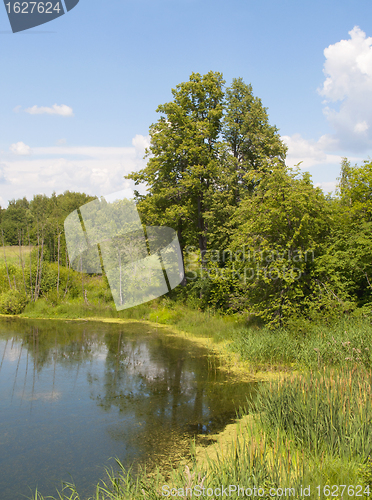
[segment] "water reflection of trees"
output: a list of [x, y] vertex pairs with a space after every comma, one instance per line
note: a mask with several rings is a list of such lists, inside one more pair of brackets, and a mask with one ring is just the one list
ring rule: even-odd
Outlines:
[[[16, 385], [20, 378], [19, 369], [22, 358], [24, 367], [21, 396], [21, 400], [28, 399], [31, 403], [39, 397], [52, 400], [56, 399], [59, 391], [55, 392], [56, 378], [56, 366], [75, 372], [75, 384], [79, 374], [80, 367], [83, 363], [92, 361], [98, 348], [101, 349], [102, 335], [92, 334], [87, 329], [86, 323], [74, 329], [70, 329], [70, 324], [64, 323], [49, 322], [21, 321], [13, 319], [1, 322], [0, 338], [5, 340], [3, 351], [1, 355], [0, 372], [0, 378], [4, 359], [9, 358], [17, 361], [13, 384], [11, 400], [13, 400]], [[35, 383], [42, 370], [53, 368], [53, 376], [51, 382], [51, 393], [38, 393], [35, 397]], [[26, 383], [29, 376], [32, 376], [32, 387], [30, 395], [25, 394]]]
[[102, 325], [84, 322], [80, 323], [64, 322], [11, 321], [1, 325], [1, 337], [6, 339], [6, 350], [17, 345], [19, 350], [19, 358], [15, 375], [14, 387], [17, 379], [19, 362], [23, 353], [27, 352], [26, 378], [29, 365], [32, 370], [34, 382], [36, 374], [47, 368], [53, 367], [53, 392], [55, 387], [56, 366], [75, 371], [77, 381], [82, 365], [90, 390], [90, 396], [104, 412], [118, 412], [118, 421], [106, 428], [114, 441], [143, 441], [148, 453], [159, 447], [165, 450], [174, 442], [175, 434], [214, 430], [212, 426], [219, 417], [222, 423], [226, 423], [226, 415], [232, 415], [233, 409], [232, 398], [234, 394], [243, 401], [247, 390], [247, 385], [238, 390], [227, 383], [221, 372], [208, 369], [207, 351], [193, 346], [185, 340], [157, 334], [155, 330], [144, 332], [148, 327], [141, 325]]
[[[105, 363], [105, 371], [102, 385], [104, 390], [95, 396], [102, 408], [109, 410], [114, 406], [123, 411], [133, 406], [138, 417], [151, 416], [152, 421], [158, 419], [169, 421], [172, 425], [189, 420], [199, 419], [202, 414], [204, 386], [208, 375], [206, 363], [200, 354], [192, 353], [189, 346], [183, 345], [176, 346], [165, 338], [157, 337], [150, 341], [141, 339], [128, 341], [123, 333], [119, 333], [118, 339], [106, 334], [105, 341], [108, 350]], [[180, 407], [182, 407], [182, 418], [180, 419]]]
[[[225, 424], [227, 419], [234, 415], [233, 397], [239, 400], [238, 405], [244, 403], [247, 392], [247, 385], [240, 384], [240, 391], [226, 383], [226, 378], [221, 372], [208, 369], [207, 352], [199, 348], [194, 348], [186, 341], [158, 335], [150, 341], [140, 338], [129, 341], [125, 335], [120, 334], [115, 338], [109, 335], [104, 338], [108, 349], [101, 384], [95, 385], [96, 390], [92, 390], [92, 396], [106, 412], [115, 408], [122, 414], [131, 415], [132, 419], [141, 423], [141, 429], [136, 429], [143, 435], [150, 436], [149, 446], [158, 445], [160, 440], [166, 442], [172, 430], [176, 428], [188, 433], [208, 432], [216, 429], [215, 424]], [[116, 438], [117, 429], [112, 429], [112, 437]], [[130, 430], [137, 436], [136, 431]]]
[[102, 344], [102, 335], [98, 332], [93, 332], [87, 328], [87, 324], [77, 325], [71, 325], [71, 322], [36, 322], [11, 320], [1, 324], [1, 336], [7, 339], [3, 356], [5, 356], [10, 334], [12, 345], [21, 343], [22, 349], [26, 349], [34, 361], [35, 368], [38, 373], [44, 368], [49, 367], [56, 362], [63, 366], [71, 366], [76, 367], [76, 363], [80, 363], [92, 360], [97, 350], [101, 348]]
[[[100, 383], [92, 383], [92, 396], [105, 412], [115, 409], [124, 417], [120, 425], [110, 426], [108, 431], [113, 439], [134, 442], [139, 440], [147, 456], [151, 456], [154, 464], [158, 462], [160, 456], [167, 457], [174, 456], [175, 449], [183, 446], [184, 450], [189, 448], [190, 427], [200, 430], [212, 420], [213, 406], [219, 403], [211, 398], [205, 386], [208, 381], [208, 364], [205, 358], [206, 353], [193, 349], [185, 342], [161, 336], [128, 340], [124, 333], [120, 332], [118, 336], [106, 335], [105, 340], [107, 351], [104, 371]], [[138, 425], [127, 425], [129, 421]]]

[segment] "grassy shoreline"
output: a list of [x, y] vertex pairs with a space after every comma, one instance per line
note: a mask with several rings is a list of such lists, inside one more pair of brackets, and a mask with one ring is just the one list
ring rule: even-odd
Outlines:
[[107, 303], [96, 299], [86, 303], [81, 299], [63, 300], [55, 303], [53, 298], [47, 296], [27, 305], [23, 313], [16, 316], [20, 318], [39, 319], [51, 319], [124, 323], [130, 321], [142, 322], [171, 333], [184, 336], [218, 350], [231, 360], [230, 364], [243, 374], [248, 372], [256, 378], [266, 379], [268, 373], [272, 373], [316, 369], [326, 366], [356, 366], [372, 367], [372, 333], [372, 322], [370, 317], [364, 316], [357, 317], [345, 316], [331, 322], [319, 321], [297, 323], [291, 328], [283, 328], [274, 330], [255, 324], [248, 315], [221, 315], [212, 310], [203, 311], [163, 298], [122, 311], [117, 312], [111, 302]]
[[[182, 462], [170, 475], [162, 475], [161, 471], [154, 475], [143, 474], [135, 478], [122, 469], [119, 474], [111, 472], [96, 490], [95, 500], [151, 499], [163, 497], [161, 488], [166, 484], [180, 489], [196, 485], [213, 488], [228, 484], [242, 484], [248, 486], [296, 488], [296, 498], [308, 498], [298, 494], [302, 483], [315, 493], [317, 485], [344, 484], [363, 485], [363, 495], [358, 497], [368, 499], [365, 488], [370, 487], [372, 496], [372, 462], [367, 460], [372, 454], [372, 388], [371, 371], [372, 330], [369, 318], [344, 318], [332, 325], [309, 325], [308, 332], [280, 330], [274, 331], [249, 325], [246, 318], [226, 318], [162, 301], [157, 301], [127, 312], [121, 317], [114, 311], [105, 311], [106, 317], [94, 314], [94, 308], [79, 304], [81, 314], [76, 317], [52, 317], [45, 315], [51, 305], [41, 304], [17, 317], [35, 319], [61, 319], [67, 321], [93, 321], [124, 324], [132, 322], [141, 322], [155, 328], [161, 328], [164, 334], [181, 336], [214, 350], [223, 360], [221, 366], [238, 377], [265, 381], [256, 408], [251, 408], [234, 424], [229, 425], [219, 435], [209, 436], [205, 444], [194, 448], [191, 460]], [[72, 485], [67, 485], [58, 499], [83, 500]], [[355, 496], [346, 494], [331, 497], [341, 500]], [[36, 493], [33, 500], [43, 500], [42, 496]], [[230, 498], [240, 498], [234, 492]], [[281, 498], [269, 494], [266, 498]]]

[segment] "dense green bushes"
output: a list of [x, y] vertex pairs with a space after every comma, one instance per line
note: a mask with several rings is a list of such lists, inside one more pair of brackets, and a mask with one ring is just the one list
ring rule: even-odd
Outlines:
[[[11, 264], [6, 267], [5, 264], [0, 267], [0, 309], [3, 314], [18, 314], [22, 312], [27, 304], [44, 297], [50, 305], [54, 306], [65, 297], [75, 298], [83, 294], [82, 290], [84, 277], [79, 273], [65, 267], [59, 266], [55, 263], [43, 262], [41, 268], [33, 261], [30, 270], [29, 266], [25, 266], [23, 270], [20, 266], [16, 266]], [[107, 293], [106, 287], [103, 293]]]
[[29, 297], [25, 293], [21, 291], [12, 289], [7, 291], [0, 294], [0, 313], [5, 314], [14, 315], [22, 313], [24, 309], [29, 301]]

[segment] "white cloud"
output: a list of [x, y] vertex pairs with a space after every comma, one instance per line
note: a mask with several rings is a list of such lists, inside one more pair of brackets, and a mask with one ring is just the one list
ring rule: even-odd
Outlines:
[[[50, 195], [54, 190], [59, 194], [67, 190], [78, 191], [97, 196], [108, 195], [119, 190], [133, 187], [133, 183], [124, 179], [124, 175], [144, 168], [146, 163], [138, 154], [140, 147], [146, 143], [146, 137], [136, 136], [134, 141], [137, 147], [91, 147], [87, 146], [77, 147], [60, 146], [32, 148], [32, 156], [15, 156], [10, 154], [2, 153], [0, 169], [6, 180], [6, 184], [0, 184], [0, 206], [5, 206], [8, 200], [26, 197], [30, 200], [36, 194], [45, 194]], [[145, 192], [144, 188], [139, 187], [140, 192]]]
[[318, 141], [313, 141], [305, 139], [299, 134], [295, 134], [291, 136], [283, 136], [280, 138], [284, 141], [288, 148], [286, 163], [292, 167], [301, 162], [301, 169], [306, 170], [317, 165], [325, 164], [340, 164], [342, 157], [336, 154], [329, 154], [325, 152], [334, 149], [334, 142], [332, 138], [327, 135], [321, 136]]
[[336, 181], [333, 181], [329, 182], [321, 182], [315, 183], [314, 187], [320, 187], [323, 191], [325, 193], [330, 193], [335, 192], [337, 186], [337, 182]]
[[22, 142], [17, 142], [19, 143], [15, 143], [10, 146], [10, 151], [16, 155], [25, 156], [27, 156], [31, 154], [31, 148]]
[[[335, 191], [336, 181], [331, 181], [332, 176], [336, 176], [339, 171], [343, 155], [347, 157], [352, 162], [360, 163], [369, 152], [372, 146], [372, 37], [368, 38], [364, 32], [359, 27], [355, 27], [349, 33], [350, 39], [340, 41], [324, 49], [325, 60], [324, 67], [325, 80], [322, 87], [318, 91], [325, 99], [323, 103], [324, 107], [323, 111], [335, 133], [322, 135], [318, 140], [308, 140], [297, 134], [281, 137], [288, 147], [287, 164], [292, 167], [300, 163], [301, 170], [309, 170], [318, 177], [316, 185], [321, 187], [326, 192]], [[358, 154], [349, 154], [353, 151]]]
[[334, 101], [342, 100], [350, 95], [353, 91], [363, 89], [370, 91], [372, 90], [372, 37], [366, 38], [366, 34], [356, 25], [349, 33], [351, 39], [347, 40], [342, 40], [330, 46], [324, 50], [326, 61], [324, 65], [324, 74], [328, 75], [319, 93], [324, 96], [329, 100]]
[[146, 147], [147, 148], [149, 148], [150, 144], [150, 136], [146, 136], [140, 135], [137, 134], [132, 140], [132, 145], [135, 147], [136, 151], [139, 156], [144, 156]]
[[365, 121], [357, 123], [354, 127], [354, 131], [357, 133], [361, 133], [366, 132], [369, 128], [369, 126], [366, 121]]
[[[329, 153], [335, 152], [335, 148], [338, 146], [338, 142], [332, 137], [328, 135], [321, 136], [318, 141], [304, 139], [300, 134], [295, 134], [291, 136], [281, 136], [282, 139], [288, 147], [286, 163], [290, 168], [300, 163], [301, 170], [309, 171], [313, 178], [314, 186], [319, 187], [326, 193], [335, 192], [338, 181], [336, 179], [340, 173], [340, 164], [344, 155]], [[348, 156], [349, 161], [353, 164], [362, 162], [364, 158], [357, 156]]]
[[70, 107], [66, 105], [59, 105], [55, 104], [51, 107], [35, 106], [25, 109], [25, 112], [33, 115], [38, 114], [45, 114], [58, 115], [67, 117], [71, 117], [74, 116], [73, 109]]
[[[0, 184], [3, 183], [5, 183], [7, 179], [6, 180], [5, 172], [4, 174], [6, 166], [5, 165], [0, 163]], [[0, 197], [0, 199], [0, 207], [2, 202]]]
[[325, 99], [324, 113], [335, 132], [335, 138], [343, 148], [363, 152], [372, 147], [372, 37], [369, 37], [356, 25], [349, 33], [350, 39], [340, 41], [326, 48], [324, 54], [326, 59], [323, 70], [326, 77], [322, 87], [318, 91]]

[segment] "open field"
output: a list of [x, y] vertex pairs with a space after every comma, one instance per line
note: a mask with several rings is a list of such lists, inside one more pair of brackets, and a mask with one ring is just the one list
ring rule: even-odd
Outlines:
[[[21, 257], [24, 263], [28, 257], [33, 247], [32, 245], [30, 246], [21, 246], [23, 247], [15, 246], [6, 246], [0, 248], [0, 265], [5, 264], [5, 258], [8, 264], [16, 265], [20, 265], [20, 261]], [[5, 252], [5, 256], [4, 255]]]

